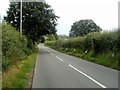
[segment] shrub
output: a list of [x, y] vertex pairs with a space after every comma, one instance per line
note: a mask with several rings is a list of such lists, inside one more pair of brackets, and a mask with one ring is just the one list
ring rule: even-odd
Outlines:
[[104, 32], [102, 33], [98, 32], [94, 32], [81, 37], [78, 37], [70, 38], [66, 40], [63, 39], [54, 41], [46, 42], [45, 44], [50, 46], [54, 49], [53, 47], [55, 47], [56, 50], [66, 53], [70, 55], [76, 56], [84, 59], [87, 60], [106, 66], [120, 70], [120, 30], [115, 30], [117, 31], [109, 32]]
[[45, 42], [45, 39], [42, 35], [40, 38], [40, 42], [43, 43]]
[[29, 55], [31, 50], [27, 47], [28, 45], [28, 41], [25, 36], [21, 36], [19, 32], [14, 29], [16, 28], [14, 28], [9, 25], [5, 25], [2, 29], [2, 66], [3, 70], [7, 69], [11, 64], [15, 64], [17, 60], [18, 61], [21, 60], [27, 57], [27, 55]]
[[120, 30], [115, 30], [117, 31], [109, 32], [103, 32], [105, 33], [98, 32], [94, 32], [86, 35], [82, 37], [78, 37], [70, 38], [66, 40], [64, 39], [53, 41], [46, 42], [45, 44], [48, 45], [60, 47], [67, 48], [73, 48], [77, 49], [81, 51], [87, 51], [85, 50], [89, 51], [93, 50], [96, 53], [108, 52], [112, 52], [116, 53], [120, 51]]

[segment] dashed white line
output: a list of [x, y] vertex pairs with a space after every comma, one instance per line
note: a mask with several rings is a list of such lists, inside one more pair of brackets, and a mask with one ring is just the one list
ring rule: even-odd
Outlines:
[[107, 88], [107, 87], [97, 81], [91, 77], [79, 70], [73, 66], [69, 64], [69, 66], [75, 70], [88, 78], [103, 88]]
[[53, 57], [54, 54], [47, 50]]
[[49, 52], [48, 49], [47, 51]]
[[51, 53], [49, 54], [53, 55], [55, 54]]
[[56, 56], [56, 58], [60, 60], [60, 61], [64, 61], [62, 59]]

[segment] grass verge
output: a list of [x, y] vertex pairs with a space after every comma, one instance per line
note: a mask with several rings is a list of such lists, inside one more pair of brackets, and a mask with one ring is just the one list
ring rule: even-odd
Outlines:
[[113, 57], [111, 52], [108, 52], [96, 54], [92, 51], [89, 51], [86, 55], [85, 52], [75, 52], [72, 50], [68, 50], [68, 47], [66, 51], [66, 48], [62, 48], [58, 47], [60, 48], [53, 46], [51, 46], [45, 45], [53, 49], [61, 52], [67, 54], [80, 58], [81, 58], [88, 61], [94, 62], [94, 63], [102, 65], [113, 69], [120, 70], [119, 62], [120, 56], [120, 54], [119, 53], [114, 56]]
[[27, 86], [27, 82], [29, 79], [29, 74], [28, 74], [34, 67], [37, 54], [37, 53], [38, 52], [34, 53], [29, 56], [28, 55], [28, 59], [27, 57], [26, 59], [16, 63], [18, 64], [13, 66], [10, 68], [10, 69], [3, 73], [2, 80], [2, 88], [26, 88]]

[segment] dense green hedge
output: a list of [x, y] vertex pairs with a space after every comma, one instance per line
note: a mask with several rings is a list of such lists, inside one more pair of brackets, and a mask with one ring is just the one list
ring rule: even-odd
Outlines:
[[102, 52], [107, 52], [111, 51], [115, 53], [120, 51], [120, 30], [112, 32], [99, 33], [97, 32], [94, 33], [88, 34], [86, 36], [80, 37], [71, 38], [66, 40], [63, 39], [55, 41], [46, 41], [45, 44], [47, 45], [67, 48], [74, 48], [84, 51], [88, 50], [86, 51], [94, 50], [96, 54], [97, 53]]
[[30, 48], [30, 41], [29, 43], [25, 36], [21, 36], [19, 32], [14, 29], [16, 28], [14, 28], [9, 25], [4, 25], [2, 28], [2, 69], [4, 70], [6, 69], [11, 65], [16, 63], [16, 61], [19, 61], [27, 57], [32, 51]]
[[53, 41], [46, 41], [45, 44], [50, 47], [54, 49], [62, 52], [68, 54], [79, 57], [92, 62], [104, 65], [105, 66], [113, 68], [120, 70], [120, 30], [112, 32], [99, 33], [95, 32], [97, 33], [91, 33], [86, 35], [82, 37], [68, 38], [70, 39], [64, 40], [64, 39]]

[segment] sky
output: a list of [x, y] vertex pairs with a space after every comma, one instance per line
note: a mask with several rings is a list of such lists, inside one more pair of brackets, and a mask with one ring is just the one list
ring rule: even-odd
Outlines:
[[[58, 23], [57, 28], [57, 34], [64, 34], [69, 35], [69, 32], [71, 28], [71, 26], [74, 22], [85, 19], [91, 19], [99, 26], [104, 30], [110, 30], [114, 29], [118, 27], [118, 4], [119, 0], [45, 0], [50, 6], [51, 4], [51, 8], [54, 9], [55, 14], [60, 17], [57, 22]], [[0, 14], [3, 15], [1, 16], [6, 15], [6, 11], [9, 6], [9, 1], [7, 0], [0, 0]]]

